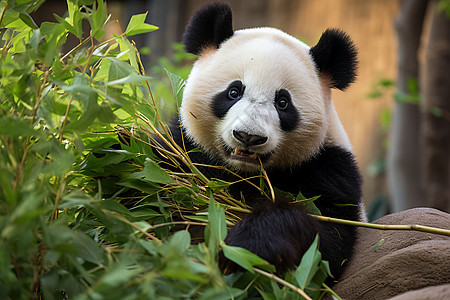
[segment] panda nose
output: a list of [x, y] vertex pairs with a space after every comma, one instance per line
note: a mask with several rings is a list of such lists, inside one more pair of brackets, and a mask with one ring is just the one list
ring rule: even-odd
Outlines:
[[269, 138], [257, 135], [248, 134], [242, 131], [239, 131], [233, 130], [233, 136], [248, 147], [250, 146], [254, 146], [264, 144], [268, 139]]

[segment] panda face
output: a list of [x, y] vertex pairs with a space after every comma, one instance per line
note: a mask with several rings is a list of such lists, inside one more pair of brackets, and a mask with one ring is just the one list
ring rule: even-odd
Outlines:
[[261, 162], [265, 168], [278, 167], [291, 167], [300, 164], [314, 155], [325, 141], [329, 109], [331, 100], [323, 85], [307, 45], [278, 30], [270, 28], [258, 28], [237, 31], [217, 49], [209, 49], [204, 51], [196, 62], [186, 84], [180, 114], [183, 128], [188, 137], [208, 154], [223, 161], [228, 165], [247, 172], [259, 171]]

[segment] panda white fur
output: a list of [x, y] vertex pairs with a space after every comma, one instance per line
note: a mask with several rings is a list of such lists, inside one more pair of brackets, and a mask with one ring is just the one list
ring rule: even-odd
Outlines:
[[[193, 15], [186, 29], [184, 40], [186, 50], [199, 56], [187, 81], [180, 110], [181, 124], [172, 128], [175, 140], [188, 149], [201, 148], [203, 153], [195, 152], [190, 155], [194, 163], [219, 165], [231, 167], [243, 176], [259, 174], [261, 161], [274, 188], [295, 194], [300, 192], [306, 197], [321, 196], [314, 202], [324, 216], [356, 220], [361, 220], [361, 179], [348, 138], [339, 120], [331, 99], [331, 88], [344, 89], [355, 80], [357, 60], [355, 47], [349, 37], [341, 31], [333, 29], [325, 31], [317, 45], [311, 48], [288, 34], [274, 28], [259, 28], [233, 31], [231, 9], [227, 4], [213, 3], [205, 6]], [[244, 182], [230, 186], [230, 192], [237, 197], [243, 197], [252, 207], [252, 213], [246, 216], [231, 229], [226, 239], [227, 244], [246, 248], [275, 265], [278, 270], [286, 270], [299, 264], [302, 256], [318, 232], [320, 239], [320, 248], [324, 259], [330, 262], [332, 272], [336, 277], [340, 274], [345, 261], [350, 258], [356, 234], [355, 227], [321, 222], [307, 215], [301, 205], [292, 203], [284, 199], [276, 199], [275, 203], [263, 197]], [[233, 181], [232, 174], [206, 167], [201, 170], [209, 177]]]

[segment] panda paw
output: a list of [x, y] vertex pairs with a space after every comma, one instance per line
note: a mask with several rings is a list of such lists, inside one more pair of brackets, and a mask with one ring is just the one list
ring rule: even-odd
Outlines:
[[[237, 223], [229, 232], [225, 240], [226, 245], [242, 247], [254, 253], [275, 266], [278, 271], [284, 271], [288, 269], [295, 268], [300, 262], [301, 258], [312, 242], [317, 232], [318, 222], [309, 216], [305, 214], [296, 206], [290, 205], [271, 204], [253, 210], [253, 212]], [[239, 271], [239, 266], [225, 258], [222, 253], [219, 258], [219, 265], [225, 273], [229, 273]]]

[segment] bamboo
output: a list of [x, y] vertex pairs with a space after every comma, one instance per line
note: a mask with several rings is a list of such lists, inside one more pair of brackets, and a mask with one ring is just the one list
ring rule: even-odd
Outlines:
[[143, 234], [150, 239], [155, 241], [159, 243], [162, 243], [162, 241], [156, 237], [143, 230], [118, 213], [116, 212], [104, 209], [103, 210], [103, 211], [108, 212], [119, 220], [127, 224]]
[[386, 230], [409, 230], [418, 231], [449, 236], [450, 236], [450, 230], [434, 227], [415, 224], [411, 225], [396, 225], [380, 224], [368, 223], [356, 221], [347, 220], [315, 215], [311, 214], [309, 215], [321, 221], [356, 226], [375, 229]]
[[293, 285], [279, 277], [273, 274], [254, 267], [253, 270], [258, 273], [264, 276], [277, 282], [282, 285], [283, 285], [296, 292], [303, 297], [308, 300], [312, 300], [305, 292], [305, 291], [300, 288]]

